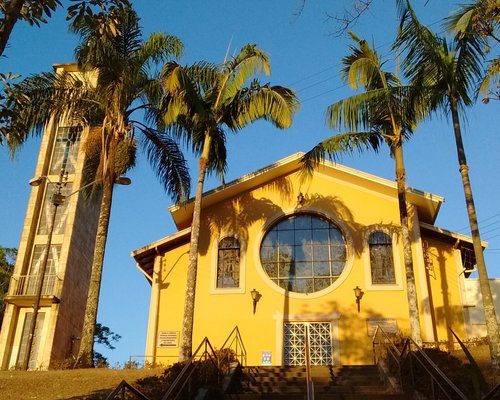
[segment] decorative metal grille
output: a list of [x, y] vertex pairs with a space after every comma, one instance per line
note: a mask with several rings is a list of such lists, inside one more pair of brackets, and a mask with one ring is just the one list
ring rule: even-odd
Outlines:
[[[292, 366], [301, 366], [306, 364], [306, 352], [309, 347], [309, 357], [311, 365], [333, 365], [332, 354], [331, 327], [329, 322], [314, 322], [308, 323], [302, 322], [284, 323], [284, 364]], [[307, 338], [309, 342], [307, 347], [306, 342]]]
[[332, 365], [332, 351], [331, 332], [330, 323], [308, 323], [309, 333], [309, 349], [311, 365]]

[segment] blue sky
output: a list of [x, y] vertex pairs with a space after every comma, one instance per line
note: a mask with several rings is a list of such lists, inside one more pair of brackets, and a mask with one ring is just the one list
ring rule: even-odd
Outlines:
[[[328, 105], [353, 93], [341, 81], [338, 74], [340, 59], [347, 53], [348, 39], [330, 35], [335, 26], [326, 18], [326, 12], [333, 14], [351, 1], [307, 0], [302, 15], [295, 16], [301, 0], [208, 1], [204, 0], [150, 0], [133, 2], [140, 17], [145, 34], [160, 31], [179, 36], [185, 45], [185, 54], [179, 62], [186, 64], [201, 60], [221, 63], [229, 45], [232, 53], [247, 43], [255, 43], [269, 54], [273, 73], [261, 81], [293, 87], [297, 91], [303, 104], [291, 129], [281, 131], [264, 122], [258, 122], [236, 135], [228, 134], [228, 167], [227, 182], [272, 163], [295, 152], [308, 150], [321, 140], [336, 133], [325, 128], [324, 115]], [[146, 161], [142, 156], [136, 168], [128, 174], [133, 182], [131, 186], [116, 187], [104, 269], [98, 320], [123, 336], [115, 351], [105, 353], [113, 364], [126, 361], [130, 355], [144, 355], [150, 287], [130, 256], [131, 251], [176, 232], [167, 208], [171, 204]], [[500, 170], [500, 147], [498, 121], [499, 103], [491, 102], [488, 106], [480, 103], [470, 109], [462, 128], [482, 237], [490, 242], [485, 254], [490, 277], [500, 277], [500, 186], [497, 181]], [[432, 121], [422, 124], [405, 148], [408, 185], [446, 197], [435, 225], [467, 234], [469, 229], [451, 125], [446, 118], [434, 117]], [[72, 62], [76, 37], [68, 32], [62, 8], [48, 24], [38, 29], [19, 23], [13, 32], [9, 46], [0, 62], [0, 72], [12, 71], [24, 75], [50, 70], [52, 64]], [[34, 138], [11, 161], [5, 148], [0, 148], [0, 246], [18, 247], [30, 188], [28, 181], [33, 177], [40, 139]], [[395, 57], [389, 53], [390, 43], [396, 32], [396, 10], [394, 0], [376, 0], [373, 6], [353, 29], [358, 35], [374, 43], [390, 69], [395, 69]], [[369, 153], [342, 157], [340, 163], [389, 179], [394, 180], [394, 164], [384, 147], [378, 155]], [[425, 0], [414, 0], [414, 5], [421, 20], [440, 32], [439, 20], [456, 7], [456, 1], [432, 0], [424, 7]], [[196, 176], [196, 161], [189, 155], [192, 175]], [[207, 190], [217, 186], [217, 180], [209, 179], [205, 186]]]

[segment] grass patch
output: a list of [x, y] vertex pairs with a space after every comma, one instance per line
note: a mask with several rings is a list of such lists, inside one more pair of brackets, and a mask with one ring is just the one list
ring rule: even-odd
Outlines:
[[133, 386], [136, 380], [163, 374], [164, 369], [142, 369], [132, 370], [110, 369], [79, 369], [75, 370], [23, 371], [0, 371], [0, 399], [5, 400], [102, 400], [124, 379]]

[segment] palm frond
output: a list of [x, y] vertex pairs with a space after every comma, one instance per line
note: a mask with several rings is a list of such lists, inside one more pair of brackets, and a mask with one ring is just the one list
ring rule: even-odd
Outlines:
[[217, 127], [211, 131], [211, 139], [212, 137], [210, 153], [207, 165], [208, 172], [214, 172], [217, 176], [223, 180], [225, 175], [227, 172], [227, 155], [226, 138], [226, 134], [221, 127]]
[[328, 157], [333, 160], [336, 161], [341, 154], [351, 154], [357, 151], [361, 153], [366, 150], [373, 150], [377, 153], [383, 140], [380, 135], [369, 132], [348, 132], [350, 133], [339, 134], [331, 137], [319, 143], [301, 158], [301, 162], [302, 166], [301, 171], [302, 177], [307, 177], [311, 176], [315, 168]]
[[[392, 93], [397, 93], [398, 89], [392, 88], [382, 88], [368, 91], [347, 98], [339, 101], [331, 105], [327, 108], [327, 125], [333, 129], [345, 129], [349, 131], [368, 130], [373, 123], [381, 123], [382, 120], [386, 120], [390, 117], [389, 113], [391, 104], [395, 104], [389, 102]], [[374, 110], [379, 110], [381, 114], [374, 113]]]
[[456, 79], [463, 102], [466, 105], [471, 105], [474, 101], [474, 97], [472, 94], [473, 88], [477, 87], [484, 78], [483, 75], [483, 66], [484, 56], [482, 40], [476, 35], [469, 35], [462, 35], [456, 42], [457, 55], [455, 63]]
[[196, 87], [201, 97], [203, 97], [208, 104], [214, 104], [217, 96], [216, 87], [220, 77], [220, 71], [216, 65], [205, 61], [200, 61], [184, 68], [188, 76]]
[[453, 11], [451, 13], [444, 21], [444, 26], [448, 31], [458, 33], [456, 34], [461, 34], [470, 29], [474, 15], [476, 12], [476, 8], [475, 4], [464, 4], [461, 8]]
[[481, 40], [477, 36], [468, 34], [457, 37], [450, 43], [432, 32], [429, 28], [420, 23], [408, 0], [398, 0], [401, 16], [400, 29], [394, 47], [405, 50], [406, 54], [403, 64], [404, 73], [414, 86], [433, 88], [433, 96], [429, 99], [432, 109], [442, 108], [446, 111], [446, 103], [443, 98], [457, 97], [460, 108], [472, 104], [473, 100], [473, 89], [481, 81], [483, 56]]
[[491, 61], [489, 64], [483, 80], [479, 86], [477, 92], [477, 96], [482, 95], [486, 99], [485, 102], [487, 102], [490, 87], [493, 87], [493, 91], [496, 90], [500, 95], [500, 59], [496, 59]]
[[203, 101], [197, 88], [186, 72], [186, 70], [178, 64], [174, 62], [168, 62], [163, 69], [162, 77], [165, 93], [165, 95], [160, 106], [163, 116], [163, 122], [167, 125], [176, 121], [180, 115], [192, 115], [194, 112], [193, 108], [200, 110], [199, 106]]
[[342, 59], [342, 63], [343, 67], [341, 73], [343, 80], [347, 82], [352, 89], [357, 89], [361, 86], [371, 89], [386, 87], [385, 75], [381, 69], [381, 63], [375, 50], [372, 50], [366, 41], [361, 39], [352, 32], [349, 33], [352, 39], [356, 42], [357, 46], [350, 46], [350, 53]]
[[148, 159], [162, 184], [167, 194], [177, 203], [182, 202], [188, 199], [190, 190], [190, 178], [186, 160], [183, 155], [176, 142], [164, 131], [160, 131], [145, 127], [140, 127], [141, 131], [147, 139], [141, 142], [144, 148]]
[[461, 4], [459, 8], [453, 11], [450, 16], [444, 20], [444, 26], [446, 30], [455, 34], [457, 39], [459, 39], [466, 35], [471, 34], [484, 41], [485, 46], [488, 37], [493, 38], [496, 42], [500, 42], [499, 34], [500, 24], [500, 7], [497, 0], [477, 0], [472, 3], [466, 4]]
[[226, 103], [234, 97], [238, 91], [242, 89], [249, 79], [261, 73], [270, 75], [271, 71], [268, 55], [262, 51], [254, 44], [248, 44], [242, 48], [237, 56], [224, 64], [221, 71], [221, 77], [218, 84], [219, 101]]
[[161, 33], [152, 33], [149, 37], [140, 47], [135, 54], [138, 65], [144, 65], [150, 61], [156, 63], [164, 62], [169, 59], [180, 57], [182, 55], [184, 48], [182, 41], [178, 37]]
[[238, 130], [256, 120], [263, 119], [271, 122], [277, 127], [283, 129], [291, 126], [294, 114], [299, 109], [300, 105], [296, 93], [291, 89], [280, 86], [272, 86], [266, 85], [262, 86], [255, 80], [250, 87], [244, 90], [240, 91], [231, 104], [227, 108], [227, 113], [224, 114], [224, 122], [232, 129]]

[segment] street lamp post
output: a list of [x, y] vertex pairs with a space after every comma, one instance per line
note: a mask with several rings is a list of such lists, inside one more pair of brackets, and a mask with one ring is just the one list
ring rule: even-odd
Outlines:
[[[36, 289], [36, 295], [33, 307], [33, 314], [30, 323], [30, 328], [22, 368], [24, 370], [28, 370], [30, 357], [33, 345], [38, 315], [43, 288], [43, 283], [48, 264], [48, 260], [52, 239], [57, 211], [59, 206], [63, 205], [67, 198], [100, 181], [98, 179], [81, 187], [77, 190], [65, 196], [61, 192], [62, 188], [67, 184], [67, 174], [63, 169], [60, 174], [56, 192], [52, 194], [51, 199], [53, 206], [53, 212], [48, 229], [48, 234], [46, 247], [46, 251], [43, 258]], [[31, 186], [38, 186], [43, 182], [47, 181], [51, 182], [47, 176], [42, 176], [29, 181]], [[118, 177], [115, 181], [116, 184], [125, 185], [130, 185], [131, 181], [128, 177]]]

